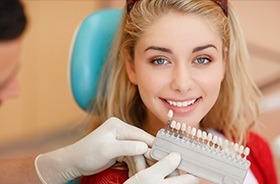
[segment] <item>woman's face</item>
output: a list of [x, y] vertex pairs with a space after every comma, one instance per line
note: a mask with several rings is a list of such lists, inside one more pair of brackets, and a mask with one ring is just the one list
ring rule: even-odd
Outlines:
[[0, 103], [7, 98], [11, 97], [15, 97], [18, 96], [19, 92], [19, 85], [16, 77], [19, 67], [19, 59], [20, 53], [21, 41], [20, 37], [15, 39], [7, 41], [0, 41]]
[[148, 110], [148, 121], [145, 128], [151, 133], [155, 134], [158, 129], [164, 127], [167, 120], [167, 112], [171, 109], [174, 113], [173, 119], [179, 122], [198, 127], [200, 121], [213, 106], [219, 94], [221, 82], [224, 76], [225, 64], [222, 57], [222, 41], [219, 35], [210, 27], [208, 22], [199, 17], [190, 15], [184, 15], [175, 13], [171, 13], [163, 17], [147, 28], [136, 44], [134, 63], [127, 65], [127, 71], [131, 82], [137, 85], [142, 99]]

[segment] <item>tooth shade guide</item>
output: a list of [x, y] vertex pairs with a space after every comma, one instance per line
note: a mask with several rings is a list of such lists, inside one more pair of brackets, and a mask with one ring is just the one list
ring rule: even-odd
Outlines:
[[195, 127], [188, 126], [184, 123], [177, 122], [174, 120], [171, 121], [170, 127], [172, 131], [169, 133], [174, 137], [180, 139], [183, 141], [187, 141], [190, 142], [195, 145], [203, 147], [207, 146], [209, 150], [215, 151], [215, 150], [225, 154], [232, 158], [237, 158], [237, 157], [241, 158], [246, 159], [246, 158], [250, 151], [249, 148], [248, 148], [233, 142], [229, 142], [227, 139], [223, 140], [222, 138], [212, 134], [213, 133], [208, 133], [199, 129], [193, 128]]
[[[207, 134], [202, 131], [202, 135], [201, 139], [205, 138], [213, 137], [209, 142], [208, 139], [206, 144], [201, 142], [197, 141], [200, 136], [199, 130], [197, 130], [193, 140], [191, 138], [193, 134], [189, 137], [179, 138], [178, 137], [174, 138], [175, 135], [168, 136], [164, 135], [159, 132], [156, 138], [151, 151], [151, 155], [153, 159], [159, 160], [165, 157], [168, 153], [172, 152], [176, 152], [182, 155], [182, 159], [180, 165], [179, 163], [178, 169], [182, 170], [189, 173], [213, 182], [214, 183], [219, 183], [223, 184], [228, 183], [243, 183], [245, 177], [248, 170], [250, 166], [250, 162], [245, 158], [250, 152], [249, 148], [243, 148], [237, 144], [233, 144], [230, 149], [230, 144], [228, 140], [224, 140], [218, 136], [214, 136], [210, 133]], [[243, 158], [236, 156], [244, 149], [243, 153], [244, 157]], [[180, 132], [181, 134], [185, 133], [182, 130], [183, 123], [181, 123], [181, 127]], [[208, 142], [211, 146], [207, 146]], [[214, 144], [216, 148], [212, 148]], [[235, 149], [239, 152], [234, 152]], [[193, 133], [192, 129], [191, 127], [191, 132]], [[210, 134], [212, 136], [207, 136]]]
[[176, 121], [171, 119], [173, 115], [173, 111], [169, 111], [168, 114], [168, 122], [164, 132], [174, 137], [182, 140], [183, 142], [186, 141], [204, 148], [209, 149], [213, 151], [218, 151], [224, 154], [228, 156], [226, 157], [237, 158], [241, 158], [245, 159], [249, 155], [250, 149], [248, 148], [233, 142], [229, 142], [226, 138], [225, 140], [222, 138], [209, 132], [203, 131], [190, 126], [185, 123], [177, 122]]

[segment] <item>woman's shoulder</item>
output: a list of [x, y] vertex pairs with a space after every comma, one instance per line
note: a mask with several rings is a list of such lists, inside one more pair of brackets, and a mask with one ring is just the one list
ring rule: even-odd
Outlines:
[[265, 139], [260, 135], [255, 132], [251, 131], [249, 132], [249, 136], [248, 143], [246, 144], [253, 146], [257, 148], [262, 147], [269, 147], [268, 141]]
[[124, 169], [122, 170], [109, 168], [103, 171], [93, 175], [87, 176], [83, 176], [81, 179], [80, 184], [106, 184], [110, 183], [119, 184], [123, 184], [128, 178], [128, 173], [126, 169]]
[[270, 146], [267, 140], [262, 137], [258, 134], [254, 132], [249, 132], [249, 136], [248, 140], [247, 145], [250, 149], [250, 153], [248, 157], [248, 159], [251, 163], [251, 169], [260, 184], [263, 183], [277, 184], [277, 180], [276, 171], [275, 169], [273, 155], [271, 151]]

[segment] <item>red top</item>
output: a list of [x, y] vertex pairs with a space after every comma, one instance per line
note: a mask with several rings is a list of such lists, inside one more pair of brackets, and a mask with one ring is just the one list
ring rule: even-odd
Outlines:
[[[250, 132], [249, 136], [248, 145], [247, 145], [250, 149], [250, 153], [247, 159], [252, 163], [250, 168], [252, 172], [258, 181], [259, 184], [277, 184], [277, 177], [272, 154], [269, 146], [267, 142], [261, 137], [254, 133]], [[127, 170], [106, 169], [106, 170], [94, 175], [82, 177], [80, 184], [123, 184], [128, 178], [128, 174]]]
[[251, 164], [250, 168], [257, 180], [258, 180], [259, 184], [277, 184], [277, 177], [272, 154], [269, 146], [267, 142], [257, 134], [250, 132], [248, 143], [248, 145], [247, 145], [250, 149], [250, 153], [248, 157], [247, 157]]

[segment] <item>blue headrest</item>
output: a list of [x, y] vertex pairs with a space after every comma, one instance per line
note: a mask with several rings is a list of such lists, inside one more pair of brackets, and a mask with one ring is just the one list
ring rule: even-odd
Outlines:
[[70, 84], [73, 96], [75, 100], [82, 109], [86, 110], [88, 106], [91, 101], [95, 96], [100, 74], [100, 72], [104, 62], [106, 59], [111, 46], [113, 38], [119, 26], [121, 18], [122, 11], [115, 9], [106, 9], [91, 14], [85, 18], [76, 31], [76, 33], [73, 38], [72, 49], [70, 53]]

